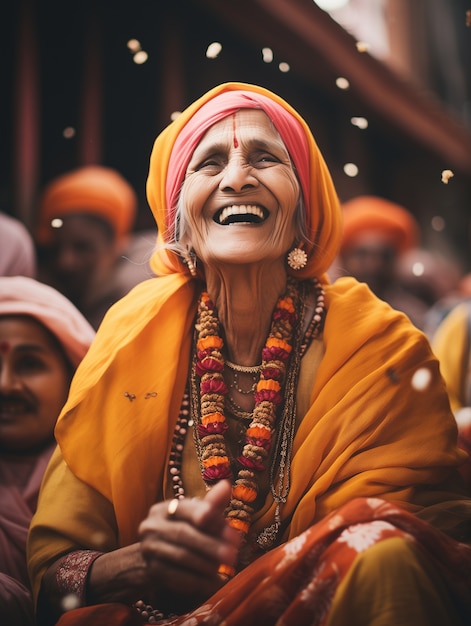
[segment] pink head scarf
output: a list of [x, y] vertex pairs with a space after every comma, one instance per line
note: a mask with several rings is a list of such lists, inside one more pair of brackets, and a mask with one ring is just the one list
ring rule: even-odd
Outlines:
[[73, 304], [64, 296], [54, 288], [29, 277], [17, 276], [13, 277], [0, 277], [0, 317], [7, 315], [27, 315], [38, 321], [54, 335], [62, 346], [72, 365], [76, 368], [85, 355], [95, 336], [95, 331], [89, 323]]

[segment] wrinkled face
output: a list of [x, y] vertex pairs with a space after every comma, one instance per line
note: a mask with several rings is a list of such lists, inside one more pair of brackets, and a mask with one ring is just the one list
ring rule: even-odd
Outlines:
[[283, 259], [295, 240], [295, 214], [300, 192], [300, 187], [284, 143], [264, 112], [259, 110], [241, 110], [211, 127], [196, 148], [188, 167], [182, 193], [192, 246], [201, 260], [208, 266], [223, 263], [254, 263], [266, 260]]
[[53, 431], [56, 420], [67, 396], [71, 374], [71, 367], [54, 338], [42, 325], [34, 319], [26, 316], [0, 316], [0, 452], [25, 453], [40, 449], [53, 441]]

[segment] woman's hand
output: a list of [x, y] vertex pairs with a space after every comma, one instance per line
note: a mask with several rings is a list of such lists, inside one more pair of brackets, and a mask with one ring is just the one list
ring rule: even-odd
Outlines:
[[204, 499], [192, 498], [173, 502], [169, 512], [170, 501], [162, 502], [152, 506], [147, 517], [139, 527], [140, 544], [142, 556], [147, 565], [149, 575], [155, 580], [155, 590], [159, 596], [159, 590], [165, 589], [169, 592], [196, 602], [205, 600], [223, 584], [217, 570], [221, 564], [232, 566], [236, 564], [240, 539], [239, 533], [228, 525], [224, 518], [224, 511], [228, 504], [231, 492], [230, 481], [220, 481], [207, 494]]
[[[230, 481], [221, 481], [209, 491], [203, 499], [194, 498], [179, 500], [173, 515], [169, 500], [152, 506], [147, 517], [139, 527], [140, 542], [100, 555], [92, 564], [87, 576], [86, 595], [87, 604], [110, 602], [122, 602], [131, 604], [142, 598], [160, 610], [184, 612], [210, 597], [222, 585], [223, 579], [217, 574], [220, 564], [232, 566], [236, 564], [240, 539], [239, 533], [228, 525], [224, 517], [224, 511], [229, 501], [231, 490]], [[58, 582], [58, 572], [64, 559], [63, 556], [49, 567], [43, 578], [41, 594], [48, 601], [48, 611], [56, 618], [51, 623], [55, 622], [64, 610], [63, 603], [64, 591]]]

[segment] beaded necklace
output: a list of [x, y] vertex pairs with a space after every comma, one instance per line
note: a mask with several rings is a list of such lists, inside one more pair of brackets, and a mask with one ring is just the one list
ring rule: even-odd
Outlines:
[[[226, 362], [222, 354], [224, 345], [215, 308], [207, 292], [201, 294], [195, 328], [195, 349], [192, 361], [189, 390], [185, 392], [174, 433], [169, 463], [172, 486], [175, 497], [184, 498], [184, 490], [181, 474], [183, 447], [188, 428], [194, 424], [194, 435], [203, 479], [208, 487], [224, 477], [233, 481], [231, 500], [225, 512], [227, 522], [246, 538], [249, 531], [258, 491], [257, 475], [264, 470], [271, 446], [275, 442], [275, 450], [270, 469], [270, 488], [276, 506], [274, 523], [259, 534], [257, 541], [261, 549], [269, 549], [275, 541], [281, 525], [280, 507], [286, 500], [290, 485], [290, 466], [296, 414], [295, 393], [301, 359], [311, 340], [321, 333], [325, 311], [323, 288], [317, 280], [314, 284], [316, 301], [313, 315], [307, 331], [303, 333], [306, 293], [312, 287], [310, 283], [289, 279], [286, 294], [278, 300], [273, 313], [270, 331], [262, 352], [260, 375], [254, 394], [255, 405], [245, 435], [245, 441], [237, 462], [239, 468], [234, 477], [224, 436], [227, 429], [225, 410], [228, 388], [222, 375]], [[221, 573], [231, 576], [235, 572], [229, 569]], [[279, 427], [275, 428], [280, 410]]]

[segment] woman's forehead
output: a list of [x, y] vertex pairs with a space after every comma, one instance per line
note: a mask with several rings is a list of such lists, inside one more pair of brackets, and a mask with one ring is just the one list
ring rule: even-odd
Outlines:
[[274, 141], [284, 146], [281, 137], [268, 116], [264, 111], [257, 109], [242, 109], [217, 122], [206, 131], [195, 148], [195, 152], [205, 149], [206, 146], [216, 143], [230, 141], [231, 143], [251, 140], [259, 142], [271, 143]]

